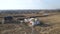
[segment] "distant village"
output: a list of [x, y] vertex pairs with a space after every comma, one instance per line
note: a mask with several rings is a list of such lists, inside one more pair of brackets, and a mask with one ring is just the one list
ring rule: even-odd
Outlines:
[[0, 10], [0, 14], [33, 14], [31, 13], [39, 14], [41, 12], [47, 13], [52, 12], [60, 12], [60, 10], [58, 9], [54, 10]]

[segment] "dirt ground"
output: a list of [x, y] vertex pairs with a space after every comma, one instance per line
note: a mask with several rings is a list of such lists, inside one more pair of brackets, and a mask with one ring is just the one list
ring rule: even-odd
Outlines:
[[45, 24], [33, 27], [33, 33], [32, 31], [32, 27], [30, 27], [26, 25], [22, 24], [24, 25], [18, 24], [0, 24], [0, 34], [60, 34], [60, 14], [57, 13], [57, 14], [45, 17], [38, 17], [40, 21], [44, 23]]

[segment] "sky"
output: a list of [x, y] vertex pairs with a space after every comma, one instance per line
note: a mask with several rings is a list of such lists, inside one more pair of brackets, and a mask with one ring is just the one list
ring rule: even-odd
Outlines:
[[60, 9], [60, 0], [0, 0], [0, 10], [4, 10], [15, 9]]

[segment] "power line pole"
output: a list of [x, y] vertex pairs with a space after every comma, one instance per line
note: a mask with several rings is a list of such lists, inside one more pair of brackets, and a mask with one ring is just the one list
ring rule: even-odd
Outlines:
[[2, 19], [2, 24], [4, 24], [4, 19]]
[[34, 27], [32, 25], [31, 29], [32, 27], [32, 33], [30, 34], [34, 34]]

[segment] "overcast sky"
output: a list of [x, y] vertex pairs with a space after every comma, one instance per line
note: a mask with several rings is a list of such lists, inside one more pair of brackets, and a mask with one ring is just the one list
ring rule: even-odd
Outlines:
[[11, 9], [60, 9], [60, 0], [0, 0], [0, 10], [4, 10]]

